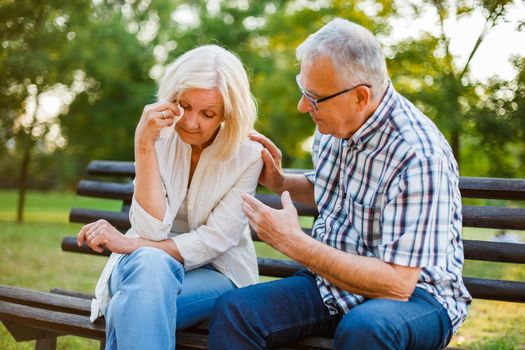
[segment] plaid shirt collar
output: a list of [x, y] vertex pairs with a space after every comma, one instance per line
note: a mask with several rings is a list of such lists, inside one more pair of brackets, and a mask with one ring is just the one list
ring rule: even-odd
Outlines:
[[355, 144], [357, 145], [365, 143], [383, 124], [385, 119], [389, 118], [397, 100], [395, 97], [396, 93], [392, 83], [389, 81], [385, 92], [378, 107], [366, 121], [349, 139], [345, 140], [349, 145]]

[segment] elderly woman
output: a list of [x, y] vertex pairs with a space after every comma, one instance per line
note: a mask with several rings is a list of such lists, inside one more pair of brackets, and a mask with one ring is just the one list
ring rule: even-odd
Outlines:
[[103, 219], [84, 226], [78, 234], [78, 244], [85, 242], [96, 251], [102, 251], [104, 246], [113, 252], [98, 282], [92, 304], [92, 322], [104, 313], [106, 320], [106, 349], [175, 349], [175, 331], [207, 319], [217, 297], [230, 290], [256, 283], [258, 279], [256, 257], [247, 222], [242, 211], [240, 195], [244, 193], [254, 194], [262, 166], [260, 145], [247, 139], [256, 119], [256, 106], [250, 91], [246, 73], [240, 60], [233, 53], [214, 45], [196, 48], [184, 54], [168, 67], [158, 89], [158, 102], [145, 107], [135, 132], [135, 159], [136, 173], [134, 193], [129, 214], [131, 227], [125, 236]]

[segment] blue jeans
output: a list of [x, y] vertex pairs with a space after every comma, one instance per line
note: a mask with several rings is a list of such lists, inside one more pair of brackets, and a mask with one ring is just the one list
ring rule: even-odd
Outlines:
[[444, 348], [452, 335], [452, 326], [446, 310], [434, 297], [422, 289], [416, 288], [409, 301], [405, 302], [386, 299], [368, 299], [345, 314], [331, 315], [324, 304], [317, 288], [315, 277], [309, 272], [304, 270], [291, 277], [235, 290], [225, 294], [217, 300], [211, 317], [209, 343], [209, 350], [226, 349], [232, 350], [265, 349], [285, 345], [306, 336], [317, 336], [334, 337], [334, 349], [431, 349]]
[[208, 319], [217, 297], [235, 288], [234, 284], [226, 277], [209, 266], [204, 267], [185, 273], [182, 264], [168, 254], [156, 248], [141, 248], [130, 254], [122, 257], [113, 271], [110, 280], [109, 291], [111, 298], [105, 313], [106, 323], [106, 349], [175, 349], [175, 330], [185, 328], [204, 320]]

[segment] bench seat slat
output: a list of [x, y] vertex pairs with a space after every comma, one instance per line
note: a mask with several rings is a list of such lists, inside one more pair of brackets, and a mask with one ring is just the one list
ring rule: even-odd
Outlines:
[[33, 307], [25, 305], [16, 304], [4, 301], [0, 301], [0, 319], [42, 330], [47, 331], [86, 337], [96, 339], [101, 339], [105, 338], [105, 331], [103, 323], [91, 323], [88, 316], [77, 315]]
[[74, 297], [61, 295], [54, 295], [49, 293], [22, 288], [0, 285], [0, 300], [2, 301], [11, 302], [28, 306], [47, 309], [56, 311], [86, 315], [90, 315], [90, 300], [82, 299]]

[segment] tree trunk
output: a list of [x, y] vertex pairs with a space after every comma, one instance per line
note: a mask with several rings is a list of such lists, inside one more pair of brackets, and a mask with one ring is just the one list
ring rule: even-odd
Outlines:
[[17, 212], [17, 222], [21, 224], [24, 220], [25, 197], [26, 193], [28, 174], [31, 152], [33, 147], [33, 143], [31, 141], [26, 144], [21, 164], [20, 173], [19, 190]]

